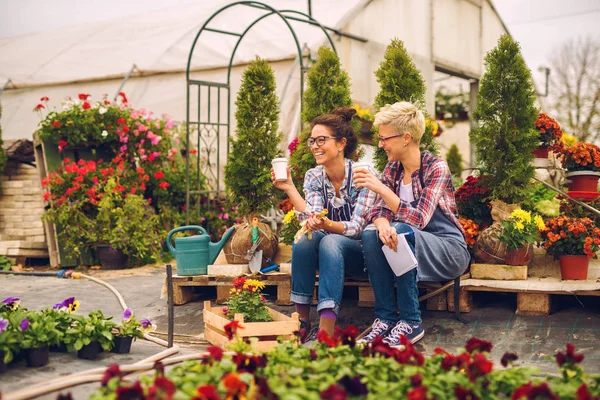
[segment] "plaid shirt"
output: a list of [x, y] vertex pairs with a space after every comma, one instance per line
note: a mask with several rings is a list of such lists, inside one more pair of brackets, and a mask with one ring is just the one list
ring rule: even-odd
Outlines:
[[[340, 189], [340, 196], [347, 203], [354, 204], [354, 211], [350, 221], [340, 221], [344, 226], [343, 236], [359, 239], [362, 231], [368, 222], [366, 218], [375, 201], [376, 194], [370, 191], [366, 188], [357, 188], [352, 181], [350, 189], [347, 186], [349, 162], [351, 160], [345, 159], [346, 170], [343, 185]], [[325, 202], [323, 188], [324, 181], [327, 189], [328, 196], [332, 202], [336, 190], [324, 171], [324, 166], [318, 166], [307, 171], [305, 176], [303, 188], [307, 207], [303, 212], [297, 212], [297, 216], [300, 222], [309, 218], [313, 213], [319, 213], [323, 210]], [[371, 173], [377, 173], [371, 169]]]
[[[422, 158], [423, 162], [423, 180], [426, 188], [422, 188], [419, 176], [419, 169], [411, 174], [413, 194], [417, 202], [415, 208], [408, 202], [401, 200], [398, 210], [394, 213], [379, 195], [367, 219], [370, 222], [379, 217], [384, 217], [390, 221], [397, 221], [405, 223], [422, 230], [426, 227], [433, 215], [438, 205], [443, 213], [451, 222], [455, 224], [464, 236], [464, 229], [458, 220], [458, 216], [450, 170], [446, 162], [440, 158], [434, 156], [425, 151]], [[401, 184], [404, 174], [403, 165], [399, 162], [389, 162], [383, 172], [382, 182], [391, 189], [399, 196]]]

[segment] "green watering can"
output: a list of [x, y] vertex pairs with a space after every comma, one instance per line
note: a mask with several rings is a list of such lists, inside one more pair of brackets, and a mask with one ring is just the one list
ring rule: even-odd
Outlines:
[[[213, 264], [222, 248], [234, 231], [234, 226], [227, 230], [220, 241], [216, 243], [211, 243], [209, 235], [205, 229], [200, 226], [182, 226], [169, 232], [167, 239], [167, 244], [170, 251], [176, 259], [177, 265], [177, 274], [181, 276], [206, 275], [208, 265]], [[181, 237], [175, 238], [175, 248], [171, 243], [171, 239], [174, 233], [189, 230], [200, 231], [204, 234], [187, 237]]]

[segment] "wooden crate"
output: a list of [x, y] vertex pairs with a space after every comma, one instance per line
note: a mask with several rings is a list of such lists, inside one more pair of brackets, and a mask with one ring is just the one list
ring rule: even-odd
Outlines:
[[[243, 315], [239, 314], [235, 315], [234, 320], [239, 321], [243, 329], [238, 329], [235, 336], [237, 338], [246, 338], [255, 337], [259, 339], [253, 346], [254, 350], [261, 352], [267, 351], [277, 346], [277, 338], [281, 337], [285, 340], [294, 340], [294, 332], [299, 331], [300, 325], [299, 318], [297, 313], [293, 313], [291, 318], [270, 308], [269, 311], [274, 320], [270, 322], [251, 322], [245, 323]], [[205, 301], [203, 313], [204, 325], [204, 336], [206, 340], [212, 344], [221, 348], [226, 349], [230, 342], [225, 333], [224, 326], [232, 322], [224, 317], [220, 306], [212, 307], [210, 301]]]

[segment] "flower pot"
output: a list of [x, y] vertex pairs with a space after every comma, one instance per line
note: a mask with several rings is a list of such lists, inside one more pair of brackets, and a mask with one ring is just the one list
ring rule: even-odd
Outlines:
[[121, 354], [125, 354], [130, 353], [131, 345], [132, 345], [133, 337], [114, 336], [114, 346], [111, 352]]
[[96, 359], [102, 348], [101, 347], [98, 341], [93, 341], [88, 344], [89, 345], [84, 345], [77, 353], [77, 357], [81, 359], [85, 359], [92, 360]]
[[562, 280], [586, 280], [588, 275], [589, 259], [586, 255], [560, 255], [559, 260]]
[[600, 176], [600, 173], [595, 171], [576, 171], [572, 172], [568, 172], [564, 175], [570, 182], [570, 191], [593, 192], [597, 192], [598, 184], [598, 180]]
[[526, 252], [527, 248], [524, 246], [518, 249], [507, 249], [505, 256], [505, 261], [507, 265], [518, 266], [525, 265], [526, 256]]
[[549, 152], [548, 147], [544, 146], [541, 146], [533, 150], [532, 154], [536, 157], [534, 158], [540, 158], [547, 159], [549, 154]]
[[99, 260], [104, 270], [114, 270], [123, 269], [127, 267], [128, 257], [120, 250], [112, 248], [110, 245], [97, 245], [96, 248]]
[[66, 344], [65, 343], [61, 343], [57, 345], [52, 345], [49, 347], [49, 351], [51, 352], [55, 352], [64, 353], [68, 352], [68, 349]]
[[0, 350], [0, 374], [6, 372], [7, 368], [7, 364], [4, 363], [4, 352], [1, 352]]
[[40, 367], [48, 364], [49, 360], [49, 351], [48, 346], [43, 346], [38, 348], [26, 349], [25, 354], [26, 363], [28, 367], [33, 368]]

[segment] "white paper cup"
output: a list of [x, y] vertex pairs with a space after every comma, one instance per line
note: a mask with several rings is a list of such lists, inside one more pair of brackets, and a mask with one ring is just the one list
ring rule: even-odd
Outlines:
[[272, 165], [274, 170], [275, 176], [276, 181], [286, 181], [287, 179], [287, 172], [288, 160], [285, 158], [276, 158], [272, 160]]
[[353, 171], [363, 170], [366, 172], [370, 171], [369, 170], [369, 163], [364, 161], [361, 161], [353, 163], [352, 167]]

